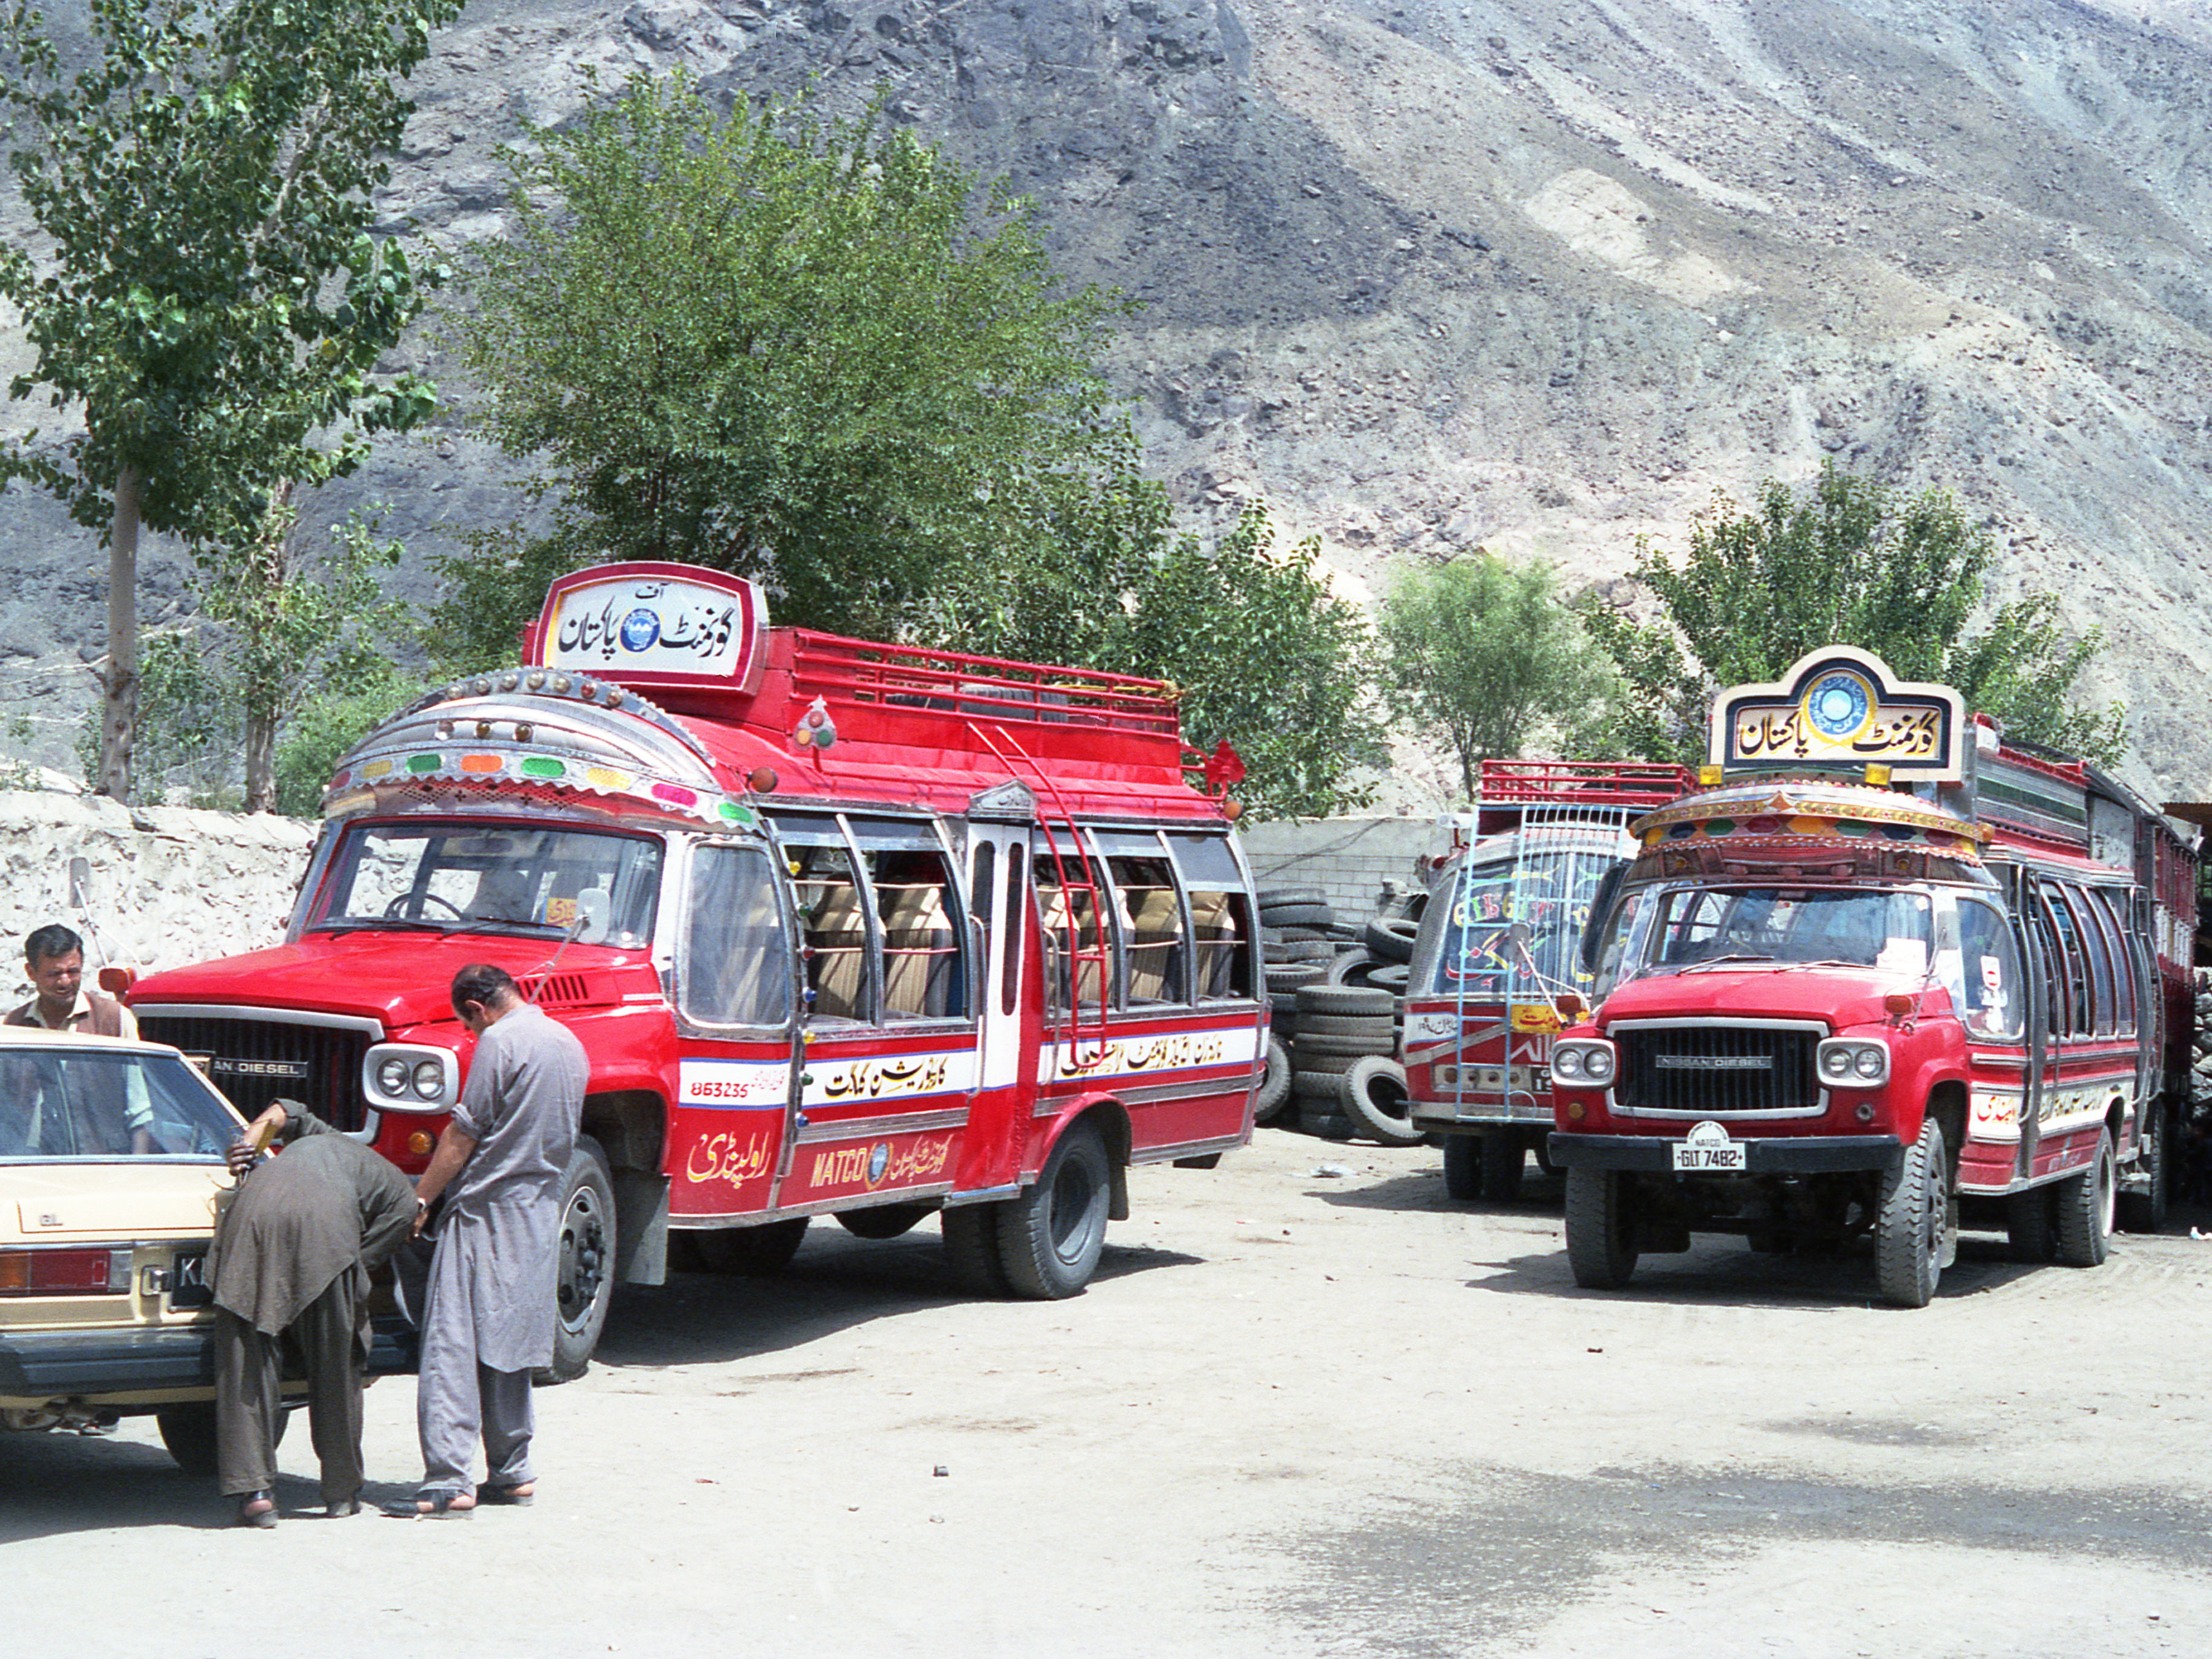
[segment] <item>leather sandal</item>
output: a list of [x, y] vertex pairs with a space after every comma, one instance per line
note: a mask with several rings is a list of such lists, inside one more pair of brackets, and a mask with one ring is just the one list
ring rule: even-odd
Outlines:
[[239, 1500], [237, 1524], [264, 1528], [273, 1528], [277, 1524], [279, 1516], [271, 1490], [263, 1489], [242, 1494]]
[[534, 1481], [480, 1485], [476, 1491], [478, 1504], [520, 1507], [529, 1507], [534, 1501]]
[[382, 1513], [391, 1517], [424, 1520], [465, 1519], [473, 1513], [473, 1504], [455, 1507], [468, 1494], [450, 1491], [431, 1492], [424, 1491], [410, 1499], [388, 1502], [380, 1506]]

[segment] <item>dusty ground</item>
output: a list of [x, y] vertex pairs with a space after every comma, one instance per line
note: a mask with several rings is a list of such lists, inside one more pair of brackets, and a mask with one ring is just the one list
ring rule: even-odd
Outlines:
[[[1721, 1243], [1647, 1267], [1626, 1295], [1577, 1292], [1561, 1256], [1555, 1187], [1510, 1212], [1448, 1203], [1435, 1151], [1340, 1147], [1269, 1130], [1215, 1173], [1145, 1170], [1093, 1289], [1063, 1304], [974, 1304], [947, 1294], [931, 1227], [882, 1245], [823, 1228], [780, 1280], [681, 1279], [623, 1298], [604, 1360], [585, 1381], [539, 1395], [545, 1481], [538, 1507], [440, 1525], [293, 1517], [271, 1534], [232, 1529], [206, 1485], [178, 1474], [139, 1422], [106, 1439], [27, 1436], [0, 1441], [0, 1536], [12, 1585], [7, 1652], [87, 1658], [252, 1651], [1012, 1656], [1108, 1659], [1528, 1655], [1543, 1659], [2200, 1655], [2212, 1650], [2212, 1485], [2203, 1388], [2212, 1241], [2123, 1238], [2102, 1271], [2026, 1270], [1972, 1237], [1936, 1305], [1917, 1314], [1872, 1307], [1867, 1263], [1776, 1261]], [[396, 1496], [415, 1472], [410, 1386], [394, 1380], [370, 1394], [370, 1466]], [[284, 1447], [286, 1506], [315, 1500], [303, 1423]]]

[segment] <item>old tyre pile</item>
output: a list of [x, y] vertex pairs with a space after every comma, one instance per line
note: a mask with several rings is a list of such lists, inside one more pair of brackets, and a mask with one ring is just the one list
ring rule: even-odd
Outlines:
[[1258, 894], [1273, 1030], [1266, 1073], [1255, 1104], [1255, 1121], [1275, 1121], [1332, 1139], [1364, 1139], [1408, 1146], [1421, 1139], [1408, 1121], [1404, 1074], [1396, 1060], [1414, 917], [1378, 918], [1359, 928], [1345, 926], [1318, 888], [1265, 889]]
[[2212, 975], [2199, 972], [2195, 988], [2195, 1023], [2190, 1095], [2181, 1133], [2176, 1146], [2171, 1190], [2173, 1201], [2199, 1204], [2212, 1202]]

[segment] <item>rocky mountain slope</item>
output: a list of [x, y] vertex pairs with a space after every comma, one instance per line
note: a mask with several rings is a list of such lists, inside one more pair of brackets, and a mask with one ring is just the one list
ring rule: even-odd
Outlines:
[[[811, 74], [831, 107], [854, 107], [887, 85], [893, 114], [1036, 198], [1068, 273], [1118, 285], [1142, 303], [1111, 356], [1156, 468], [1199, 514], [1261, 496], [1293, 533], [1317, 532], [1345, 589], [1371, 597], [1407, 562], [1475, 546], [1557, 562], [1577, 584], [1616, 580], [1645, 533], [1666, 545], [1714, 492], [1810, 475], [1824, 459], [1908, 484], [1952, 488], [2002, 534], [1997, 597], [2055, 591], [2066, 621], [2110, 640], [2094, 692], [2130, 703], [2141, 786], [2169, 796], [2211, 796], [2212, 339], [2212, 9], [2197, 0], [647, 0], [599, 8], [564, 0], [481, 0], [440, 43], [386, 205], [445, 246], [500, 233], [497, 143], [575, 107], [586, 82], [683, 62], [720, 94], [793, 90]], [[41, 758], [64, 753], [99, 647], [100, 561], [85, 538], [40, 501], [0, 502], [0, 714], [26, 712]], [[514, 512], [506, 466], [463, 429], [467, 391], [447, 379], [456, 407], [422, 442], [390, 448], [345, 496], [384, 499], [419, 556], [462, 526]], [[149, 614], [173, 613], [182, 598], [173, 570], [149, 585]], [[0, 372], [13, 368], [21, 343], [0, 336]]]

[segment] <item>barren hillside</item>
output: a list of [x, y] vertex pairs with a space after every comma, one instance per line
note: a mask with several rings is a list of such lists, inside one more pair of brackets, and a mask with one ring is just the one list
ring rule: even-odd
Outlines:
[[[1347, 590], [1371, 595], [1402, 562], [1473, 545], [1558, 561], [1578, 583], [1617, 577], [1642, 533], [1668, 543], [1712, 492], [1811, 474], [1824, 456], [1898, 482], [1953, 488], [2002, 531], [2001, 598], [2044, 587], [2112, 641], [2099, 692], [2128, 701], [2146, 789], [2212, 794], [2203, 686], [2212, 678], [2212, 145], [2202, 96], [2212, 79], [2212, 6], [2084, 0], [1510, 0], [1366, 4], [1356, 0], [637, 1], [623, 8], [485, 0], [441, 42], [388, 208], [447, 245], [500, 233], [494, 149], [521, 114], [556, 121], [582, 95], [583, 76], [684, 62], [720, 92], [793, 89], [811, 73], [834, 106], [854, 106], [888, 81], [896, 116], [1036, 198], [1070, 274], [1116, 283], [1144, 303], [1112, 356], [1157, 468], [1195, 511], [1264, 496], [1287, 527], [1319, 533]], [[99, 646], [100, 559], [87, 538], [40, 501], [1, 504], [0, 711], [28, 710], [41, 757], [64, 754]], [[503, 467], [462, 432], [465, 387], [427, 441], [390, 451], [350, 492], [386, 500], [419, 554], [458, 525], [513, 511]], [[154, 615], [176, 602], [174, 580], [149, 592]]]

